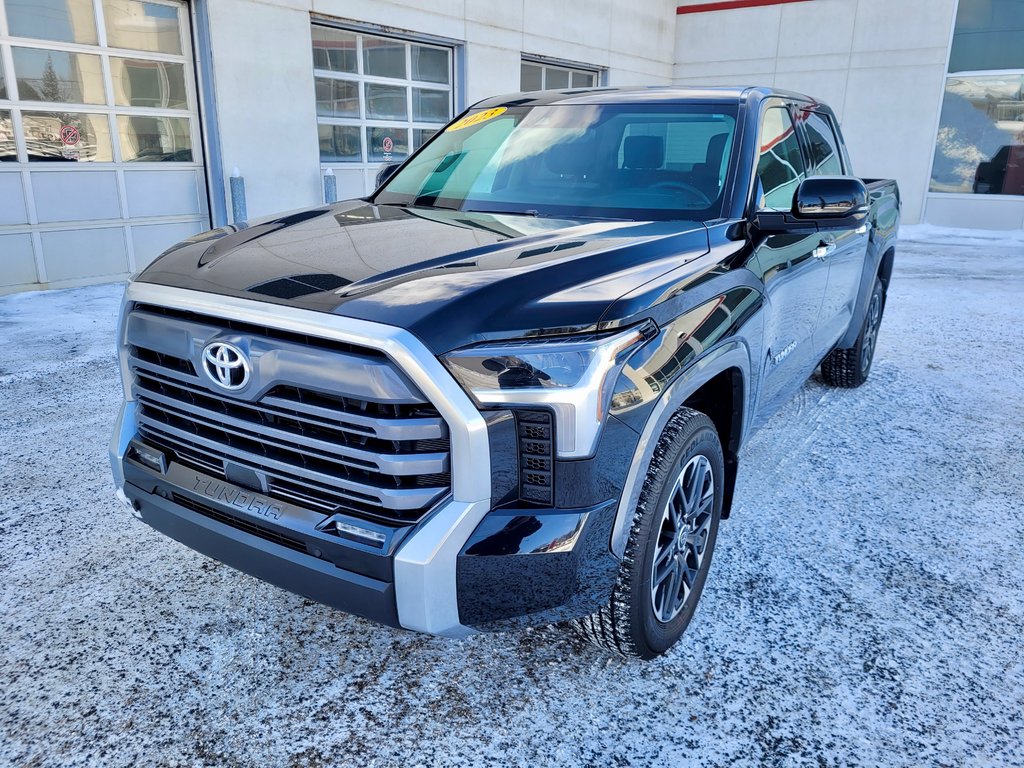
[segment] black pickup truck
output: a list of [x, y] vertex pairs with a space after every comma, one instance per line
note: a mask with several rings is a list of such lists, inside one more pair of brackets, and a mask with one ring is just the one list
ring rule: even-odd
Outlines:
[[190, 547], [276, 585], [390, 626], [450, 636], [560, 622], [620, 653], [651, 659], [676, 643], [692, 617], [710, 566], [719, 524], [729, 514], [742, 444], [816, 370], [829, 385], [856, 388], [868, 376], [892, 270], [900, 204], [896, 182], [854, 178], [836, 119], [828, 106], [804, 96], [762, 88], [605, 89], [517, 94], [479, 102], [397, 167], [384, 168], [373, 195], [197, 235], [166, 252], [127, 286], [118, 338], [125, 398], [110, 451], [119, 496], [144, 522]]

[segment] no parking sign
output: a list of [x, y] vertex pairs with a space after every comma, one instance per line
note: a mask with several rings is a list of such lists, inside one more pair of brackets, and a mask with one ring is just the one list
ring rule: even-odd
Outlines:
[[78, 144], [80, 140], [80, 132], [75, 126], [67, 125], [61, 126], [60, 135], [61, 142], [66, 146], [73, 146]]

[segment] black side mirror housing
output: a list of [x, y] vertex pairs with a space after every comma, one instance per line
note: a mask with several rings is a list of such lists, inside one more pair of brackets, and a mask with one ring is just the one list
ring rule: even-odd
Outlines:
[[377, 190], [381, 188], [394, 174], [403, 163], [398, 162], [385, 165], [378, 171], [375, 182]]
[[796, 232], [856, 228], [865, 222], [870, 212], [870, 201], [866, 187], [860, 179], [846, 176], [816, 176], [805, 179], [796, 190], [791, 211], [756, 211], [752, 224], [764, 232]]
[[805, 179], [798, 188], [794, 197], [793, 214], [796, 218], [818, 220], [841, 219], [853, 216], [866, 216], [869, 210], [868, 190], [860, 179], [844, 176], [819, 176]]

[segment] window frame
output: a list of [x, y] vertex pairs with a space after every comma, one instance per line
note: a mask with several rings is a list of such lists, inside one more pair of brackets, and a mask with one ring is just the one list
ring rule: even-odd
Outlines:
[[[352, 117], [318, 115], [314, 106], [318, 162], [321, 174], [328, 170], [361, 170], [364, 175], [364, 189], [372, 190], [372, 182], [379, 168], [390, 162], [403, 162], [419, 148], [414, 145], [417, 130], [439, 130], [460, 112], [458, 45], [454, 41], [389, 30], [385, 32], [372, 26], [344, 23], [313, 15], [310, 20], [310, 60], [314, 91], [318, 79], [341, 80], [357, 85], [358, 116]], [[317, 26], [349, 33], [356, 37], [356, 72], [347, 72], [317, 68], [313, 59], [312, 32]], [[396, 41], [404, 46], [405, 62], [405, 79], [400, 79], [366, 74], [363, 41], [365, 37], [382, 38]], [[321, 125], [352, 127], [359, 129], [360, 143], [360, 156], [358, 160], [334, 160], [321, 158], [319, 144], [319, 129]], [[365, 84], [400, 87], [405, 89], [406, 119], [369, 118]], [[447, 84], [413, 79], [412, 45], [445, 50], [449, 58], [449, 80]], [[405, 157], [388, 160], [374, 160], [370, 143], [370, 131], [374, 128], [388, 128], [405, 131], [408, 150]], [[448, 118], [438, 124], [414, 119], [414, 93], [415, 89], [448, 93], [450, 109]]]
[[[520, 60], [520, 90], [524, 91], [522, 80], [522, 65], [537, 67], [541, 69], [541, 91], [550, 89], [547, 83], [547, 70], [565, 71], [569, 73], [569, 85], [564, 90], [571, 90], [579, 88], [592, 88], [601, 87], [604, 83], [607, 70], [601, 67], [580, 62], [557, 60], [523, 54]], [[572, 86], [572, 77], [574, 73], [594, 76], [593, 85], [587, 86]], [[563, 90], [560, 86], [557, 90]]]
[[[797, 118], [796, 125], [803, 148], [807, 177], [825, 175], [839, 175], [846, 176], [850, 175], [849, 164], [844, 151], [844, 144], [839, 133], [837, 122], [832, 115], [825, 111], [813, 108], [810, 104], [806, 106], [796, 105]], [[826, 124], [831, 132], [837, 156], [842, 171], [838, 174], [824, 174], [819, 171], [821, 163], [816, 163], [811, 156], [811, 143], [805, 120], [800, 115], [805, 112], [812, 113], [822, 119]]]

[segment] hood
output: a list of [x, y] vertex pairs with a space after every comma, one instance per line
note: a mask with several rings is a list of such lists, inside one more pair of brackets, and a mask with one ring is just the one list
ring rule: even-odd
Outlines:
[[359, 200], [284, 215], [250, 225], [230, 226], [194, 237], [168, 250], [136, 278], [141, 281], [304, 308], [398, 326], [412, 331], [437, 353], [478, 341], [596, 330], [614, 301], [667, 271], [709, 252], [707, 230], [701, 222], [652, 222], [573, 220], [372, 205]]

